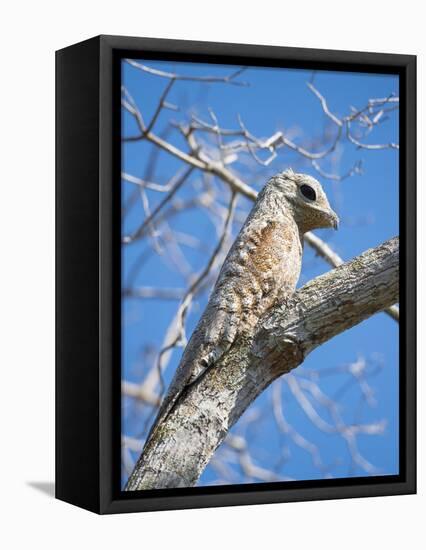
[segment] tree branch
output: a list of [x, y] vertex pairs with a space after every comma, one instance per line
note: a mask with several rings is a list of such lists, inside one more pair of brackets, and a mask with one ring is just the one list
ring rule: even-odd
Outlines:
[[[304, 236], [304, 240], [310, 245], [313, 250], [333, 267], [337, 267], [343, 264], [344, 260], [333, 250], [329, 247], [327, 243], [325, 242], [312, 232], [307, 232]], [[399, 322], [399, 309], [397, 305], [392, 305], [384, 310], [385, 314], [386, 313], [396, 321]]]
[[253, 333], [237, 340], [229, 351], [214, 368], [208, 369], [202, 378], [183, 393], [168, 417], [156, 425], [128, 482], [126, 490], [151, 489], [194, 486], [218, 446], [246, 409], [273, 380], [297, 367], [314, 348], [398, 301], [399, 281], [399, 238], [396, 237], [311, 281], [299, 290], [285, 303], [279, 304], [261, 320]]

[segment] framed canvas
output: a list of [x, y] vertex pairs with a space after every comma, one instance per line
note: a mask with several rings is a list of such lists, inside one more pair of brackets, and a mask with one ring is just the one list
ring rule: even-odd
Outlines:
[[416, 60], [414, 56], [107, 36], [100, 36], [56, 52], [57, 165], [56, 280], [56, 497], [98, 513], [109, 513], [415, 493], [416, 473], [415, 312]]

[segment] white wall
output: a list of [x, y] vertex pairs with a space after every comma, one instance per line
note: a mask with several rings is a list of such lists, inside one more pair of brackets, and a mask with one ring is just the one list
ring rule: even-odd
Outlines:
[[[2, 326], [1, 347], [0, 402], [2, 422], [0, 504], [2, 508], [0, 538], [10, 538], [4, 548], [88, 548], [92, 543], [104, 548], [162, 547], [170, 544], [177, 548], [274, 548], [278, 547], [367, 549], [394, 546], [418, 548], [424, 536], [424, 496], [413, 496], [170, 512], [99, 517], [52, 499], [28, 483], [53, 481], [54, 471], [54, 54], [54, 50], [100, 33], [325, 48], [419, 54], [419, 152], [424, 151], [424, 73], [425, 31], [420, 2], [341, 1], [257, 2], [253, 10], [248, 0], [219, 2], [187, 1], [86, 1], [39, 2], [6, 2], [2, 9], [0, 38], [1, 42], [0, 131], [1, 141], [0, 217], [1, 231], [0, 306]], [[419, 154], [419, 235], [425, 235], [425, 194], [423, 188], [424, 162]], [[424, 460], [424, 402], [419, 398], [419, 464]], [[424, 347], [419, 356], [419, 389], [424, 391]], [[424, 472], [420, 469], [419, 492], [424, 491]], [[419, 250], [419, 259], [424, 267], [424, 248]], [[424, 327], [424, 314], [420, 314], [420, 333]], [[425, 292], [421, 287], [418, 300], [425, 300]]]

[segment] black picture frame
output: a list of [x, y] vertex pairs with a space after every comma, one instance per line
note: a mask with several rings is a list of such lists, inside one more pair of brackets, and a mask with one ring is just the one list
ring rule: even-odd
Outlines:
[[[158, 510], [416, 493], [416, 56], [406, 55], [323, 50], [111, 36], [99, 36], [56, 52], [56, 498], [101, 514]], [[304, 68], [398, 74], [400, 78], [400, 236], [401, 240], [400, 289], [401, 312], [400, 331], [400, 474], [392, 476], [192, 488], [173, 490], [138, 491], [127, 493], [120, 491], [120, 234], [120, 112], [119, 107], [120, 59], [137, 55], [146, 59], [168, 59], [230, 64]]]

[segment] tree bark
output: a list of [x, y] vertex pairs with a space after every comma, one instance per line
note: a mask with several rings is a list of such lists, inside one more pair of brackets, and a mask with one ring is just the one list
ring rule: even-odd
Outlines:
[[388, 241], [306, 284], [284, 303], [279, 303], [260, 320], [252, 335], [241, 338], [234, 343], [229, 352], [196, 383], [185, 391], [164, 421], [155, 426], [128, 482], [126, 490], [152, 489], [194, 486], [215, 451], [231, 428], [247, 408], [272, 381], [300, 365], [311, 351], [326, 341], [397, 302], [399, 293], [399, 237]]

